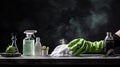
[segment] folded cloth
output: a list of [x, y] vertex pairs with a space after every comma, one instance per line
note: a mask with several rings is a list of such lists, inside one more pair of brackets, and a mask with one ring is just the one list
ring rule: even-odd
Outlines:
[[54, 56], [58, 57], [63, 56], [72, 56], [72, 50], [71, 52], [66, 44], [64, 44], [56, 46], [54, 50], [51, 52], [50, 56]]

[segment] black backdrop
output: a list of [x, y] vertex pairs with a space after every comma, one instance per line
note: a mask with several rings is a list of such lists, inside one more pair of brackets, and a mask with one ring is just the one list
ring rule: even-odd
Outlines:
[[9, 44], [11, 44], [11, 33], [17, 33], [17, 44], [19, 48], [20, 52], [22, 52], [22, 42], [23, 38], [25, 38], [24, 30], [31, 29], [36, 29], [38, 32], [35, 34], [36, 36], [41, 38], [41, 41], [42, 45], [45, 45], [50, 47], [50, 53], [58, 44], [59, 46], [59, 40], [63, 38], [66, 40], [66, 44], [67, 43], [72, 40], [79, 37], [92, 41], [104, 39], [105, 36], [107, 31], [115, 32], [120, 29], [120, 5], [119, 0], [0, 0], [0, 52], [4, 52], [4, 51]]

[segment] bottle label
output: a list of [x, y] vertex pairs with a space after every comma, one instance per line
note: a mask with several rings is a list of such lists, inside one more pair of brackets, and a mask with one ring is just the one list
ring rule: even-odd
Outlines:
[[35, 55], [34, 46], [34, 40], [23, 40], [23, 55], [28, 56], [34, 56]]

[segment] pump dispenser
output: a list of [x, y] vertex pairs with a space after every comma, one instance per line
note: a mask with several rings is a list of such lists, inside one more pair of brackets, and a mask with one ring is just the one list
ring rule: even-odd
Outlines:
[[26, 36], [23, 40], [23, 56], [34, 56], [35, 54], [35, 49], [34, 44], [35, 46], [35, 39], [31, 36], [34, 36], [34, 33], [38, 32], [35, 30], [27, 30], [23, 32], [27, 35]]

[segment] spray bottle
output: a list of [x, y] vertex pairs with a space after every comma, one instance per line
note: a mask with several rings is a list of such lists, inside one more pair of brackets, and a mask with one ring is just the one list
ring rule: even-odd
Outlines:
[[31, 36], [34, 36], [34, 33], [38, 32], [35, 30], [27, 30], [23, 32], [27, 35], [26, 36], [23, 40], [23, 56], [34, 56], [35, 54], [35, 39]]

